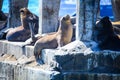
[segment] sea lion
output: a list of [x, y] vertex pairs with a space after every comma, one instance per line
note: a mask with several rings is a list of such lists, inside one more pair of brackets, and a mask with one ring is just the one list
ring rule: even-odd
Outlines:
[[109, 50], [120, 51], [120, 35], [116, 34], [114, 30], [114, 28], [110, 20], [109, 21], [109, 17], [105, 17], [101, 19], [96, 25], [94, 33], [95, 35], [94, 34], [94, 39], [98, 44], [99, 48], [102, 50]]
[[[26, 43], [22, 45], [24, 46], [29, 45], [33, 45], [34, 47], [35, 42], [42, 37], [46, 35], [50, 35], [56, 33], [56, 32], [47, 33], [43, 34], [39, 34], [35, 35], [34, 31], [33, 27], [34, 29], [35, 24], [33, 23], [29, 23], [29, 26], [31, 34], [31, 38], [28, 39], [24, 42]], [[73, 26], [73, 30], [72, 41], [76, 40], [75, 39], [75, 26], [74, 25], [76, 21], [76, 17], [70, 17], [71, 24], [73, 25], [72, 28]], [[58, 20], [58, 26], [59, 26], [60, 23], [59, 24], [60, 20], [60, 17]], [[59, 27], [58, 28], [57, 26], [57, 31], [59, 28]]]
[[20, 16], [22, 25], [20, 26], [9, 30], [6, 36], [6, 39], [9, 41], [26, 41], [29, 37], [30, 39], [30, 34], [29, 23], [35, 23], [34, 29], [34, 33], [37, 34], [38, 32], [38, 17], [34, 14], [30, 12], [27, 8], [21, 8], [20, 11]]
[[71, 42], [72, 35], [73, 31], [71, 22], [70, 17], [71, 16], [67, 15], [66, 16], [61, 18], [58, 31], [54, 33], [52, 33], [48, 35], [46, 35], [42, 37], [38, 40], [36, 42], [34, 46], [34, 54], [37, 61], [41, 56], [41, 53], [42, 49], [54, 49], [58, 47], [61, 47]]

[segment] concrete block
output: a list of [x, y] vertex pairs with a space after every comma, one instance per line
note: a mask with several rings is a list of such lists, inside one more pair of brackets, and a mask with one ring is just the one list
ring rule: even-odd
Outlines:
[[16, 56], [16, 58], [18, 58], [24, 54], [25, 54], [24, 51], [24, 47], [20, 46], [24, 43], [20, 42], [7, 42], [7, 54], [12, 54]]
[[5, 80], [120, 80], [120, 74], [118, 73], [119, 74], [111, 73], [99, 73], [83, 72], [74, 72], [76, 71], [69, 72], [65, 72], [61, 73], [56, 71], [51, 71], [45, 70], [37, 66], [38, 67], [30, 67], [23, 65], [17, 65], [10, 62], [0, 62], [0, 79]]
[[7, 53], [7, 41], [2, 41], [1, 39], [0, 44], [0, 51], [1, 53], [0, 54], [4, 54]]
[[[42, 58], [45, 63], [45, 65], [48, 65], [46, 69], [46, 67], [41, 65], [39, 66], [25, 66], [29, 64], [17, 64], [17, 61], [1, 61], [0, 64], [0, 79], [5, 80], [63, 80], [63, 76], [64, 76], [64, 80], [119, 80], [120, 78], [120, 65], [119, 61], [120, 57], [120, 52], [112, 51], [92, 51], [91, 48], [87, 47], [83, 42], [79, 41], [75, 41], [63, 47], [56, 49], [46, 49], [42, 50]], [[20, 46], [24, 43], [16, 42], [0, 41], [1, 48], [0, 50], [2, 53], [13, 54], [17, 57], [21, 57], [23, 54], [26, 55], [26, 58], [32, 56], [33, 54], [33, 46], [26, 46], [24, 47]], [[73, 72], [74, 73], [69, 73], [69, 72]]]
[[14, 66], [9, 64], [8, 63], [4, 64], [0, 62], [0, 78], [2, 78], [4, 80], [14, 80]]
[[0, 54], [10, 54], [14, 55], [17, 59], [21, 57], [23, 55], [27, 55], [25, 56], [29, 57], [34, 55], [33, 50], [34, 46], [30, 46], [26, 45], [28, 46], [23, 46], [24, 44], [24, 42], [10, 42], [5, 40], [1, 41], [3, 40], [0, 40], [0, 51], [1, 53]]
[[51, 67], [61, 69], [59, 70], [66, 71], [85, 71], [90, 70], [95, 67], [93, 63], [89, 63], [89, 59], [93, 59], [94, 61], [94, 55], [92, 55], [92, 51], [88, 48], [85, 46], [85, 44], [80, 41], [77, 41], [73, 42], [59, 49], [51, 50], [49, 49], [43, 50], [42, 57], [43, 55], [43, 59], [46, 64], [51, 65]]
[[26, 46], [25, 49], [25, 55], [28, 57], [30, 57], [34, 55], [33, 48], [34, 50], [34, 46]]
[[120, 78], [120, 74], [115, 74], [101, 73], [87, 73], [83, 72], [85, 73], [75, 72], [70, 72], [72, 73], [68, 72], [70, 73], [64, 73], [64, 80], [119, 80]]
[[118, 69], [120, 68], [119, 58], [120, 56], [120, 52], [112, 51], [93, 51], [89, 48], [87, 48], [85, 44], [79, 41], [74, 41], [76, 42], [73, 42], [65, 46], [60, 49], [51, 50], [53, 49], [47, 49], [43, 50], [42, 56], [43, 60], [46, 64], [51, 65], [50, 67], [55, 68], [59, 69], [57, 70], [66, 71], [90, 71], [96, 69], [94, 68], [104, 67], [108, 67]]
[[1, 66], [0, 71], [0, 78], [3, 78], [3, 80], [62, 80], [61, 74], [60, 73], [56, 71], [52, 71], [44, 70], [38, 67], [28, 67], [24, 65], [18, 65], [12, 64], [8, 62], [7, 63], [3, 62], [0, 62], [0, 68]]
[[0, 45], [1, 49], [0, 50], [1, 53], [0, 54], [12, 54], [16, 56], [16, 58], [18, 58], [22, 55], [24, 54], [24, 48], [20, 46], [24, 43], [20, 42], [9, 42], [5, 40], [4, 41], [0, 40], [1, 47]]

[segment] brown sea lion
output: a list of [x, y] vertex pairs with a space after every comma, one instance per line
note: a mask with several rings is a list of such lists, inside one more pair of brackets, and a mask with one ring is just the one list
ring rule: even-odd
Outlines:
[[59, 28], [57, 32], [49, 34], [50, 35], [46, 35], [42, 37], [38, 40], [36, 42], [34, 46], [34, 54], [36, 58], [37, 61], [39, 58], [40, 58], [42, 49], [54, 49], [58, 47], [61, 47], [71, 42], [72, 35], [73, 31], [71, 22], [70, 17], [71, 16], [67, 15], [61, 19], [60, 22]]
[[95, 35], [94, 36], [94, 40], [99, 44], [99, 48], [102, 50], [109, 50], [120, 51], [120, 35], [116, 34], [114, 30], [114, 28], [110, 20], [109, 21], [109, 17], [105, 17], [101, 19], [96, 25], [94, 33]]
[[18, 27], [12, 29], [8, 31], [7, 36], [6, 34], [6, 39], [9, 41], [25, 41], [29, 38], [30, 38], [31, 33], [30, 35], [29, 23], [35, 23], [34, 29], [34, 33], [37, 34], [38, 32], [38, 17], [32, 13], [26, 8], [21, 8], [20, 11], [20, 16], [22, 25]]
[[[31, 32], [31, 38], [30, 38], [25, 41], [25, 45], [24, 43], [23, 46], [30, 45], [34, 45], [37, 40], [46, 35], [50, 35], [55, 33], [57, 32], [53, 32], [44, 34], [39, 34], [35, 35], [34, 31], [33, 27], [34, 29], [35, 24], [33, 23], [29, 23], [29, 27]], [[75, 39], [75, 26], [74, 25], [76, 21], [76, 17], [70, 17], [71, 24], [73, 25], [73, 30], [72, 41], [76, 40]], [[58, 20], [58, 26], [59, 26], [60, 23], [59, 24], [60, 20], [60, 17]], [[58, 28], [57, 26], [57, 31], [59, 28], [59, 27]]]

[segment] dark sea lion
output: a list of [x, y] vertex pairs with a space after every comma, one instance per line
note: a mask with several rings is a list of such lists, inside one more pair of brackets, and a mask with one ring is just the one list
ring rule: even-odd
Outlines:
[[120, 51], [120, 35], [116, 34], [114, 30], [114, 28], [110, 20], [109, 21], [109, 17], [105, 17], [101, 19], [96, 25], [95, 32], [94, 31], [95, 36], [94, 34], [94, 39], [97, 43], [98, 41], [99, 47], [102, 51], [103, 50], [109, 50]]

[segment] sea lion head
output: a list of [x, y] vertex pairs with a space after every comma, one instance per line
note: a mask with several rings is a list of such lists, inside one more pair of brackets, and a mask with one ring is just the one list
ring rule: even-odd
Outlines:
[[71, 20], [69, 15], [65, 15], [67, 16], [62, 17], [61, 21], [64, 22], [70, 22], [70, 20]]
[[21, 8], [20, 11], [20, 16], [22, 24], [24, 24], [25, 21], [25, 24], [27, 20], [28, 22], [28, 16], [32, 14], [27, 8]]
[[68, 26], [69, 25], [71, 25], [71, 20], [69, 15], [65, 15], [67, 16], [62, 17], [60, 21], [60, 25], [62, 28], [63, 26], [65, 30]]
[[26, 8], [21, 8], [20, 10], [20, 14], [21, 16], [25, 16], [31, 14], [31, 12]]
[[95, 27], [94, 32], [95, 36], [94, 34], [94, 40], [100, 44], [107, 39], [108, 39], [108, 37], [114, 34], [114, 31], [111, 21], [110, 21], [108, 16], [105, 17], [104, 17], [99, 21], [97, 22]]
[[20, 14], [21, 22], [24, 28], [30, 28], [28, 27], [29, 25], [27, 24], [32, 23], [36, 23], [34, 24], [38, 26], [38, 16], [37, 16], [31, 12], [29, 10], [29, 8], [28, 10], [25, 6], [25, 8], [21, 8], [20, 10]]

